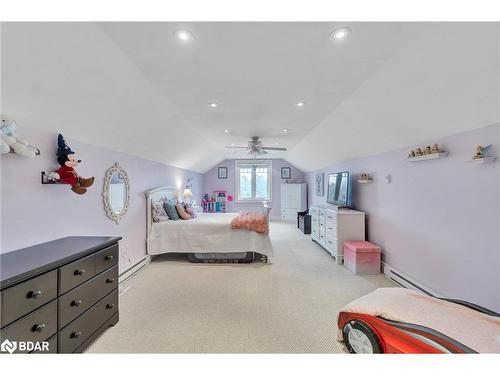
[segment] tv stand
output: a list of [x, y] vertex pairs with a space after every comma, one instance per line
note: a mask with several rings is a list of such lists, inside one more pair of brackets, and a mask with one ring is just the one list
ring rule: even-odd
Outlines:
[[335, 258], [337, 264], [342, 264], [344, 256], [343, 249], [344, 241], [351, 240], [365, 240], [365, 213], [360, 211], [334, 206], [328, 207], [312, 206], [309, 211], [311, 215], [311, 239], [327, 250], [330, 255]]

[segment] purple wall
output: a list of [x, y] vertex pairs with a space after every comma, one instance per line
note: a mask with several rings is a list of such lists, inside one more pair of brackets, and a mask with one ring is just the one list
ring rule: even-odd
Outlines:
[[[199, 200], [203, 175], [174, 167], [67, 139], [68, 144], [83, 161], [77, 172], [85, 177], [95, 176], [96, 180], [94, 184], [84, 196], [78, 196], [71, 191], [69, 185], [41, 185], [40, 180], [41, 170], [49, 171], [58, 168], [55, 158], [56, 134], [21, 127], [19, 131], [22, 136], [41, 149], [41, 156], [33, 159], [27, 159], [11, 154], [1, 155], [1, 253], [71, 235], [118, 235], [123, 237], [120, 250], [121, 271], [125, 270], [145, 256], [146, 223], [145, 200], [145, 191], [160, 186], [167, 186], [183, 188], [188, 177], [194, 177], [193, 188], [194, 196]], [[118, 225], [106, 217], [102, 197], [104, 176], [106, 171], [116, 160], [129, 174], [131, 185], [131, 199], [128, 211]]]
[[[444, 149], [450, 152], [448, 158], [411, 163], [405, 160], [409, 149], [404, 149], [342, 163], [320, 170], [325, 173], [325, 182], [329, 172], [348, 170], [354, 175], [366, 172], [374, 175], [374, 183], [363, 185], [353, 182], [353, 202], [356, 208], [367, 213], [368, 239], [383, 247], [383, 255], [385, 262], [445, 296], [464, 299], [500, 311], [500, 162], [478, 165], [469, 162], [477, 144], [493, 144], [491, 155], [500, 156], [500, 124], [436, 140]], [[316, 197], [314, 191], [315, 171], [305, 175], [310, 187], [309, 204], [326, 205], [326, 197]], [[392, 183], [386, 184], [383, 177], [389, 173], [392, 177]]]
[[[211, 194], [214, 190], [227, 190], [229, 194], [235, 196], [235, 159], [226, 159], [210, 170], [203, 175], [203, 193], [207, 193]], [[281, 180], [281, 167], [291, 167], [291, 177], [290, 182], [304, 182], [305, 177], [303, 172], [302, 172], [282, 159], [272, 159], [272, 164], [273, 168], [272, 175], [272, 209], [270, 213], [272, 217], [280, 217], [280, 202], [281, 198], [280, 193], [281, 189], [280, 184], [286, 180]], [[231, 211], [236, 212], [240, 210], [262, 209], [262, 203], [238, 203], [234, 202], [227, 208]], [[228, 179], [218, 179], [218, 167], [228, 167]]]

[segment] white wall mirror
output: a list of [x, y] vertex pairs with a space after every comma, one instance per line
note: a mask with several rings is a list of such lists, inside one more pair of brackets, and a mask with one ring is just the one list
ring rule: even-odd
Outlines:
[[105, 211], [107, 216], [118, 224], [121, 219], [126, 213], [128, 208], [130, 197], [130, 184], [128, 176], [125, 170], [116, 161], [113, 166], [107, 170], [104, 181], [104, 188], [103, 195]]

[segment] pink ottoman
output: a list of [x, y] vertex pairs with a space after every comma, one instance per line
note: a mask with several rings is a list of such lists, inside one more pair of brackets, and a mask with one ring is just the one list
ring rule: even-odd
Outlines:
[[381, 247], [378, 246], [366, 241], [344, 241], [344, 265], [351, 271], [356, 274], [363, 275], [380, 274], [380, 267]]

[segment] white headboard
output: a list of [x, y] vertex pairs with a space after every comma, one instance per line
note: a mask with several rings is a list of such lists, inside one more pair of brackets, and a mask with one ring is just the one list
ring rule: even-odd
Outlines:
[[159, 187], [145, 192], [146, 196], [146, 205], [147, 227], [147, 231], [146, 236], [147, 234], [146, 242], [148, 243], [149, 234], [151, 229], [152, 223], [152, 217], [151, 202], [158, 200], [164, 197], [167, 197], [167, 199], [178, 200], [180, 192], [176, 188], [168, 187]]

